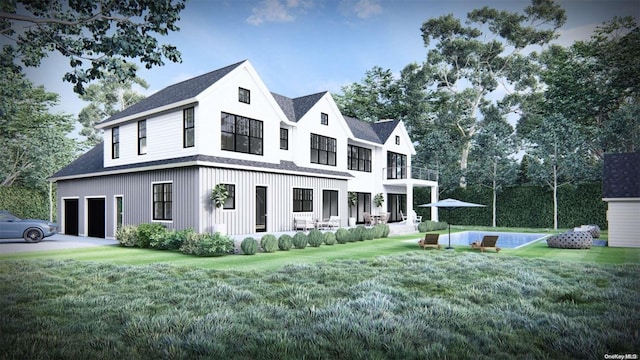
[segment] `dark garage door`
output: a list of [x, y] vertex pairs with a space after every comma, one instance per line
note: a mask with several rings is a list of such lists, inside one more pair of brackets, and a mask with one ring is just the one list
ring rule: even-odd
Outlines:
[[87, 209], [88, 223], [87, 236], [101, 238], [105, 238], [105, 199], [99, 198], [101, 199], [87, 199]]
[[78, 223], [79, 219], [78, 212], [78, 199], [64, 199], [64, 233], [67, 235], [71, 235], [78, 236]]

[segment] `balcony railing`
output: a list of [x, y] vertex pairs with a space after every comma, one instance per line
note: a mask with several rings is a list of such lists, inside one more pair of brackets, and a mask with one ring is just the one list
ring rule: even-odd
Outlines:
[[405, 167], [391, 167], [383, 168], [383, 175], [385, 179], [390, 180], [396, 180], [407, 179], [410, 174], [410, 178], [415, 180], [438, 181], [438, 171], [422, 167]]

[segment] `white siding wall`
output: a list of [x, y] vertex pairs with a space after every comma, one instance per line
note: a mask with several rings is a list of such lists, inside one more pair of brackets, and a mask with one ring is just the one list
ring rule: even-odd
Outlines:
[[640, 198], [633, 201], [617, 201], [609, 198], [608, 203], [607, 219], [608, 221], [608, 245], [614, 247], [640, 247]]

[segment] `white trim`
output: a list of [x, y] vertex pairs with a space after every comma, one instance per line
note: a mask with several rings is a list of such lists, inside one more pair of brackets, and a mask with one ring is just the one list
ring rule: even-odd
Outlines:
[[107, 201], [106, 203], [107, 196], [105, 195], [93, 195], [89, 196], [85, 196], [84, 199], [84, 208], [85, 210], [83, 214], [84, 220], [84, 228], [87, 234], [88, 234], [88, 201], [91, 199], [103, 199], [105, 208], [104, 211], [105, 215], [104, 224], [104, 229], [105, 237], [106, 239], [107, 223], [107, 218], [106, 220], [107, 212]]
[[631, 197], [627, 198], [603, 198], [602, 200], [606, 202], [640, 202], [640, 197]]
[[177, 108], [189, 105], [198, 102], [196, 98], [190, 98], [184, 100], [166, 105], [149, 110], [137, 113], [117, 119], [112, 121], [100, 123], [95, 125], [95, 129], [101, 129], [114, 126], [123, 123], [127, 122], [141, 118], [146, 118], [152, 115]]
[[117, 231], [117, 223], [118, 213], [117, 198], [122, 198], [122, 207], [123, 205], [122, 213], [123, 227], [124, 225], [124, 198], [125, 198], [124, 194], [115, 194], [117, 195], [113, 195], [113, 199], [114, 211], [113, 210], [114, 218], [113, 216], [114, 222], [113, 226], [114, 234], [114, 238]]
[[[67, 197], [61, 197], [60, 212], [60, 221], [57, 222], [59, 228], [58, 232], [62, 234], [67, 234], [66, 233], [64, 228], [66, 223], [65, 206], [65, 200], [74, 200], [72, 199], [78, 200], [78, 204], [79, 202], [79, 196], [71, 196]], [[79, 222], [78, 220], [78, 224], [79, 226]], [[79, 207], [78, 210], [79, 212]]]

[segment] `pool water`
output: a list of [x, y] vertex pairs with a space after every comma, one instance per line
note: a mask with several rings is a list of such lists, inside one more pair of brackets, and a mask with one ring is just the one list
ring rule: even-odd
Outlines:
[[[451, 233], [451, 245], [469, 245], [473, 242], [482, 240], [485, 235], [498, 235], [499, 237], [496, 245], [501, 248], [519, 248], [547, 236], [549, 234], [529, 233], [494, 232], [476, 231], [464, 231], [466, 232]], [[448, 246], [448, 234], [441, 234], [439, 238], [439, 242], [441, 245]]]

